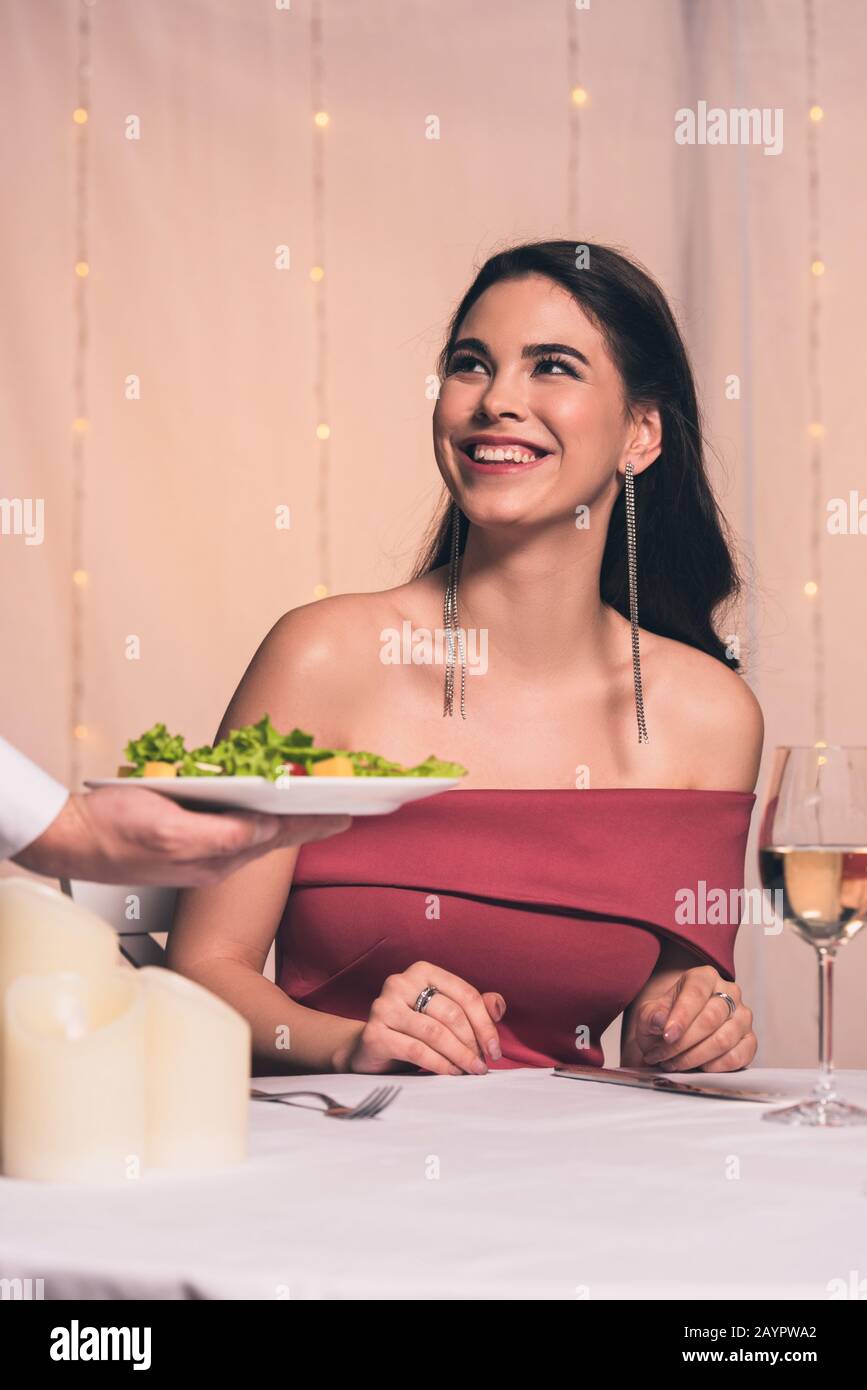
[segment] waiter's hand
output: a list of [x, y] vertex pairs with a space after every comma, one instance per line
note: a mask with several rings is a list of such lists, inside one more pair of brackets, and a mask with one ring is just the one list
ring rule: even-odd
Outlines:
[[272, 851], [326, 838], [350, 827], [349, 815], [273, 815], [243, 812], [208, 813], [184, 809], [168, 797], [150, 791], [126, 788], [101, 788], [85, 794], [73, 794], [45, 832], [13, 858], [16, 863], [32, 871], [52, 877], [137, 885], [198, 886], [217, 882], [251, 860]]
[[[630, 1026], [631, 1035], [621, 1057], [621, 1066], [648, 1067], [665, 1071], [685, 1071], [697, 1069], [709, 1072], [723, 1072], [746, 1068], [755, 1056], [758, 1044], [752, 1029], [753, 1013], [743, 1004], [740, 987], [736, 983], [724, 980], [712, 966], [701, 966], [685, 970], [667, 987], [654, 994], [652, 989], [642, 997]], [[719, 993], [729, 994], [736, 1006], [734, 1014]]]

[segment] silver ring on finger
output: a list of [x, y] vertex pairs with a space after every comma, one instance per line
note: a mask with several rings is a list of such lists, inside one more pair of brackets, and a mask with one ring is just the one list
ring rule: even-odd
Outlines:
[[413, 1007], [414, 1011], [424, 1013], [431, 1000], [438, 991], [436, 987], [432, 985], [427, 985], [419, 994]]
[[733, 1016], [737, 1009], [737, 1004], [730, 994], [721, 991], [717, 991], [713, 993], [712, 997], [720, 997], [727, 1003], [729, 1011], [728, 1017], [729, 1019]]

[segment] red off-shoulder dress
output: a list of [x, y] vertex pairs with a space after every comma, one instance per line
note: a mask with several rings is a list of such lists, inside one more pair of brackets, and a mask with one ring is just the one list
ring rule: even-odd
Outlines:
[[[733, 951], [740, 913], [701, 912], [702, 903], [722, 888], [726, 903], [742, 901], [745, 849], [755, 794], [732, 791], [665, 789], [454, 789], [380, 817], [357, 817], [348, 832], [302, 848], [276, 942], [276, 982], [293, 999], [313, 1009], [363, 1021], [387, 976], [424, 959], [456, 974], [483, 991], [498, 991], [507, 1001], [507, 1014], [498, 1029], [504, 1058], [493, 1066], [603, 1065], [600, 1036], [642, 988], [655, 967], [664, 938], [681, 943], [728, 980], [734, 979]], [[687, 922], [692, 892], [698, 921]]]

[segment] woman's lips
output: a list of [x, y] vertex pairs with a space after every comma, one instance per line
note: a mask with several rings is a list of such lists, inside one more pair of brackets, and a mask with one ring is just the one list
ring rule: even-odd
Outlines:
[[516, 473], [531, 470], [543, 464], [554, 456], [550, 452], [528, 462], [501, 461], [493, 462], [478, 462], [474, 459], [462, 448], [458, 447], [458, 452], [461, 462], [466, 466], [479, 473], [496, 474]]

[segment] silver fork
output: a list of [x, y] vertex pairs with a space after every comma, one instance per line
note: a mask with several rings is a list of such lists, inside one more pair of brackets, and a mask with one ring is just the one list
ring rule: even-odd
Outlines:
[[383, 1086], [374, 1090], [355, 1106], [346, 1106], [325, 1094], [320, 1092], [295, 1090], [281, 1093], [274, 1093], [251, 1088], [250, 1094], [252, 1099], [267, 1101], [289, 1105], [297, 1105], [301, 1108], [320, 1110], [319, 1106], [299, 1105], [296, 1097], [314, 1098], [324, 1103], [325, 1109], [321, 1112], [327, 1117], [339, 1119], [373, 1118], [382, 1112], [397, 1096], [401, 1088], [394, 1086]]

